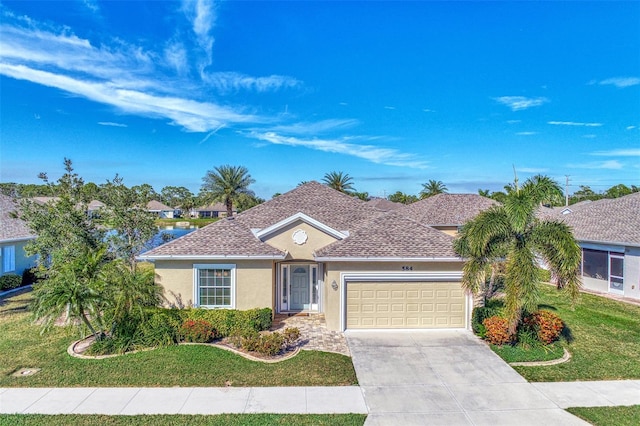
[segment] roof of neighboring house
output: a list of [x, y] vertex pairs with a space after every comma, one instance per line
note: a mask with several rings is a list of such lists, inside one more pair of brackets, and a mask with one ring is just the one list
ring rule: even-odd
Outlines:
[[172, 211], [175, 209], [173, 208], [168, 206], [156, 200], [152, 200], [147, 203], [146, 207], [148, 211]]
[[423, 225], [442, 226], [453, 226], [462, 225], [476, 216], [481, 212], [499, 204], [497, 201], [475, 194], [456, 194], [442, 193], [424, 199], [408, 205], [397, 211]]
[[87, 205], [87, 209], [90, 210], [96, 210], [102, 208], [104, 208], [106, 205], [102, 202], [97, 200], [93, 200]]
[[[226, 205], [220, 202], [218, 202], [211, 205], [205, 206], [195, 209], [198, 212], [207, 211], [226, 212], [227, 210]], [[233, 212], [237, 212], [236, 206], [231, 209]]]
[[315, 257], [336, 258], [394, 258], [446, 259], [457, 257], [452, 248], [452, 237], [417, 222], [396, 212], [386, 213], [378, 210], [366, 202], [334, 190], [317, 182], [309, 182], [229, 219], [223, 219], [145, 253], [142, 257], [154, 259], [171, 258], [238, 258], [247, 257], [284, 258], [287, 254], [263, 242], [258, 238], [260, 229], [268, 232], [270, 227], [302, 215], [302, 220], [312, 220], [339, 232], [345, 232], [346, 237], [318, 250]]
[[31, 201], [32, 200], [39, 204], [46, 204], [50, 202], [56, 202], [61, 198], [57, 197], [51, 197], [39, 196], [37, 197], [31, 197]]
[[567, 214], [557, 214], [555, 218], [563, 221], [572, 227], [577, 240], [582, 241], [619, 244], [636, 246], [640, 246], [640, 193], [634, 193], [629, 195], [613, 199], [603, 199], [587, 203]]
[[374, 197], [369, 200], [368, 203], [375, 208], [381, 211], [391, 211], [396, 210], [403, 207], [404, 205], [400, 203], [393, 202], [385, 198]]
[[0, 194], [0, 241], [8, 241], [32, 238], [36, 237], [23, 220], [12, 216], [17, 211], [18, 207], [13, 198]]

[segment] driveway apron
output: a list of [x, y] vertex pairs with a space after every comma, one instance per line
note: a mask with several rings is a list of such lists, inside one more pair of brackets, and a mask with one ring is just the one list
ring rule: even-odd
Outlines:
[[562, 409], [521, 376], [470, 332], [462, 330], [396, 331], [368, 331], [348, 331], [346, 334], [357, 376], [369, 410], [366, 425], [520, 425], [584, 425], [588, 424]]

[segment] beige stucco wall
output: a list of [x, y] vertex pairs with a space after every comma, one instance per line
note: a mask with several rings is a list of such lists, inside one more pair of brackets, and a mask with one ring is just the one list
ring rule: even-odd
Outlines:
[[273, 262], [269, 260], [233, 261], [213, 261], [209, 260], [195, 261], [159, 261], [155, 262], [156, 283], [163, 287], [165, 296], [170, 305], [188, 307], [193, 305], [194, 301], [193, 289], [194, 285], [194, 264], [236, 264], [236, 303], [235, 308], [240, 310], [265, 307], [274, 308], [274, 291]]
[[[340, 296], [342, 292], [341, 273], [348, 272], [390, 272], [394, 273], [403, 272], [403, 267], [412, 268], [412, 271], [406, 271], [408, 274], [412, 272], [456, 272], [462, 270], [463, 262], [329, 262], [324, 264], [325, 282], [322, 295], [323, 299], [323, 305], [327, 326], [331, 330], [340, 330]], [[335, 280], [339, 287], [338, 290], [333, 290], [332, 283]]]
[[[330, 244], [338, 240], [323, 232], [304, 222], [299, 220], [283, 228], [274, 234], [269, 236], [264, 242], [278, 249], [288, 252], [287, 260], [306, 260], [313, 261], [313, 253], [317, 250]], [[308, 237], [307, 241], [303, 244], [299, 245], [295, 243], [292, 238], [293, 233], [299, 229], [305, 231]]]

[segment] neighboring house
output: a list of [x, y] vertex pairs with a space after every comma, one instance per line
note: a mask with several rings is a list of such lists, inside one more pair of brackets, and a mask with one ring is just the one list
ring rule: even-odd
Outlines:
[[580, 203], [569, 206], [569, 212], [565, 208], [543, 209], [542, 217], [553, 217], [549, 210], [556, 211], [555, 218], [563, 221], [572, 227], [575, 237], [582, 249], [583, 258], [581, 270], [584, 289], [628, 297], [640, 300], [640, 193], [635, 193], [615, 199], [602, 199], [597, 201]]
[[452, 237], [395, 212], [383, 212], [356, 198], [343, 194], [317, 182], [310, 182], [233, 217], [221, 220], [145, 253], [141, 259], [154, 261], [157, 283], [163, 287], [167, 298], [173, 305], [244, 309], [267, 307], [281, 313], [324, 313], [328, 329], [337, 330], [367, 328], [468, 328], [473, 301], [460, 284], [463, 262], [452, 249]]
[[[211, 205], [205, 206], [195, 209], [195, 215], [200, 218], [216, 218], [227, 217], [227, 208], [225, 204], [219, 202]], [[238, 211], [236, 208], [232, 208], [233, 215], [236, 215]]]
[[475, 217], [481, 212], [499, 204], [497, 201], [475, 194], [456, 194], [442, 193], [418, 201], [408, 205], [403, 208], [399, 212], [421, 224], [428, 225], [443, 232], [454, 237], [457, 235], [459, 227]]
[[35, 266], [35, 256], [28, 257], [24, 251], [24, 246], [31, 240], [36, 237], [21, 219], [13, 217], [18, 208], [13, 198], [0, 194], [0, 275], [9, 274], [14, 274], [21, 275], [24, 270]]
[[152, 200], [147, 203], [146, 207], [148, 211], [155, 214], [160, 218], [166, 218], [170, 219], [174, 218], [175, 213], [175, 209], [155, 200]]
[[381, 211], [386, 211], [384, 212], [393, 211], [401, 208], [405, 206], [400, 203], [392, 202], [385, 198], [373, 197], [368, 202], [368, 204], [377, 209]]
[[87, 206], [87, 212], [88, 216], [92, 217], [99, 216], [100, 212], [100, 210], [106, 206], [105, 204], [97, 200], [92, 200]]

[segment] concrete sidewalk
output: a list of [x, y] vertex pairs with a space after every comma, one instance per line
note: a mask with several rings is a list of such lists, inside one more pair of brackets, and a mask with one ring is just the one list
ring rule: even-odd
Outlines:
[[640, 405], [640, 380], [621, 380], [619, 381], [587, 381], [565, 382], [531, 382], [532, 385], [561, 408], [576, 407], [587, 407], [633, 405]]
[[201, 414], [246, 413], [306, 414], [357, 413], [367, 414], [367, 409], [361, 389], [357, 386], [343, 386], [339, 387], [300, 387], [206, 388], [183, 388], [179, 387], [165, 388], [0, 388], [0, 414], [95, 414], [118, 415], [157, 414]]

